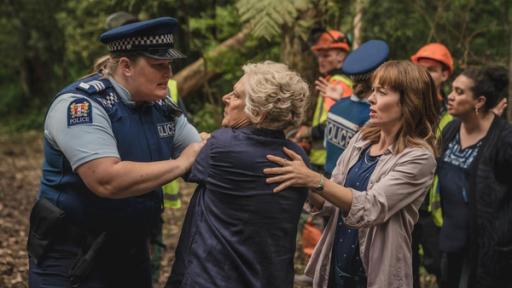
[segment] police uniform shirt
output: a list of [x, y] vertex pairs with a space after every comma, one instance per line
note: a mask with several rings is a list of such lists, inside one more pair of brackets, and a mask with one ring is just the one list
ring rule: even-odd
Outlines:
[[339, 158], [348, 145], [351, 139], [357, 132], [369, 119], [370, 105], [366, 99], [362, 100], [353, 95], [351, 97], [342, 99], [332, 106], [328, 113], [325, 133], [326, 149], [327, 153], [326, 158], [325, 168], [326, 173], [331, 174], [334, 169]]
[[[84, 96], [75, 94], [64, 94], [56, 99], [50, 107], [45, 121], [44, 130], [45, 137], [53, 147], [63, 152], [69, 162], [74, 170], [80, 165], [92, 160], [105, 157], [113, 157], [120, 158], [115, 137], [113, 133], [110, 119], [103, 107], [94, 101], [88, 101], [91, 105], [91, 113], [92, 119], [91, 123], [68, 126], [67, 120], [68, 108], [71, 103], [75, 100], [84, 98]], [[196, 129], [181, 115], [176, 121], [176, 130], [174, 138], [174, 157], [178, 157], [183, 150], [190, 144], [196, 142], [200, 142], [200, 137]], [[131, 99], [130, 93], [110, 77], [109, 79], [123, 102], [128, 105], [136, 105]]]

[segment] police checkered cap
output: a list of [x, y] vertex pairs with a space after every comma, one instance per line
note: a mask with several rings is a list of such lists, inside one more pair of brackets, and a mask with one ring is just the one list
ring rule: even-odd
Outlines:
[[160, 34], [162, 35], [146, 36], [140, 36], [131, 38], [127, 38], [114, 41], [108, 44], [109, 50], [112, 52], [125, 51], [135, 49], [138, 47], [143, 48], [150, 46], [158, 46], [168, 44], [170, 47], [173, 43], [173, 34]]
[[112, 53], [125, 52], [139, 52], [149, 57], [160, 59], [167, 59], [182, 58], [186, 56], [180, 52], [173, 48], [174, 44], [173, 32], [177, 25], [177, 21], [173, 18], [169, 17], [158, 18], [129, 24], [115, 28], [104, 33], [100, 36], [100, 40], [107, 45], [109, 49]]

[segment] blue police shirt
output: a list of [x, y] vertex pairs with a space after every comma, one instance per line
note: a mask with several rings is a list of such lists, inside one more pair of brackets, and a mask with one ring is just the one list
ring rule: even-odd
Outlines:
[[342, 99], [338, 101], [331, 107], [327, 116], [327, 120], [325, 133], [326, 149], [326, 161], [324, 169], [329, 176], [333, 171], [339, 158], [348, 145], [351, 139], [357, 132], [369, 119], [369, 105], [366, 99], [362, 100], [353, 95], [351, 97]]
[[262, 169], [277, 166], [266, 159], [266, 155], [271, 154], [284, 157], [283, 146], [291, 149], [306, 159], [304, 151], [293, 142], [286, 140], [282, 131], [246, 127], [238, 129], [223, 128], [215, 132], [201, 151], [191, 171], [190, 180], [199, 184], [189, 205], [176, 253], [176, 258], [166, 287], [237, 287], [293, 287], [294, 270], [293, 261], [298, 220], [308, 192], [306, 188], [290, 188], [277, 194], [271, 191], [277, 186], [267, 184]]

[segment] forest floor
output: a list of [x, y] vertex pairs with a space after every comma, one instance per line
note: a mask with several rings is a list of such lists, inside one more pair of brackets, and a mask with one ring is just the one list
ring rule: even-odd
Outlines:
[[[28, 231], [28, 222], [30, 211], [37, 194], [41, 174], [42, 152], [42, 134], [34, 132], [13, 135], [0, 135], [0, 287], [11, 288], [17, 288], [28, 287], [28, 261], [26, 249], [26, 242]], [[174, 260], [174, 251], [176, 247], [181, 227], [188, 203], [194, 189], [194, 185], [182, 183], [181, 197], [182, 201], [181, 209], [166, 209], [163, 216], [164, 222], [163, 241], [166, 247], [161, 259], [161, 272], [158, 283], [154, 284], [155, 288], [163, 287], [170, 271], [171, 266]], [[302, 253], [297, 252], [295, 259], [295, 270], [299, 275], [304, 269]], [[434, 287], [425, 282], [432, 282], [425, 277], [422, 282], [425, 283], [424, 287]], [[310, 287], [296, 284], [294, 288], [301, 288]]]

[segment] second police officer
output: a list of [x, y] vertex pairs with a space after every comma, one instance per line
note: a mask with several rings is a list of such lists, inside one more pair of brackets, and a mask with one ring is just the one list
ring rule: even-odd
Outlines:
[[162, 206], [162, 186], [188, 171], [202, 146], [199, 135], [168, 97], [167, 83], [172, 73], [170, 65], [172, 59], [184, 56], [174, 48], [173, 33], [178, 23], [174, 18], [163, 17], [118, 27], [102, 34], [100, 39], [111, 50], [110, 62], [102, 73], [74, 82], [57, 94], [50, 107], [45, 120], [44, 149], [44, 161], [39, 196], [31, 214], [29, 242], [29, 286], [49, 285], [55, 287], [79, 286], [84, 287], [151, 287], [151, 277], [148, 253], [148, 238], [151, 230], [158, 222]]

